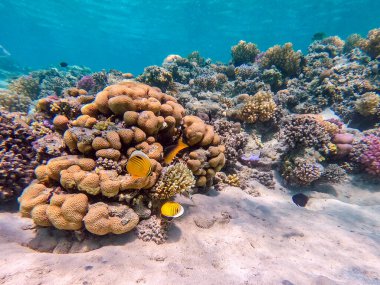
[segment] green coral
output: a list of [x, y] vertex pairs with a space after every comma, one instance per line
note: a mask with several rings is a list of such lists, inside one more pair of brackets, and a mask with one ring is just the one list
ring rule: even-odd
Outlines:
[[301, 72], [301, 53], [294, 51], [291, 43], [287, 43], [283, 46], [277, 45], [267, 50], [263, 56], [260, 61], [261, 66], [265, 69], [272, 68], [270, 67], [274, 66], [279, 70], [280, 70], [282, 74], [286, 76], [293, 77], [297, 75]]
[[173, 197], [177, 194], [188, 194], [190, 190], [195, 184], [195, 180], [194, 176], [192, 172], [185, 164], [181, 163], [177, 163], [177, 164], [169, 166], [166, 170], [161, 176], [157, 183], [152, 195], [153, 198], [162, 200], [167, 199]]
[[254, 62], [256, 57], [259, 53], [260, 52], [255, 43], [248, 43], [242, 40], [239, 43], [231, 48], [231, 52], [233, 64], [236, 66], [240, 65]]

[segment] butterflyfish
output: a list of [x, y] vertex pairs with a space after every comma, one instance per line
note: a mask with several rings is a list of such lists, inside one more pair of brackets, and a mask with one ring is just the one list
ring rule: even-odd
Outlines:
[[179, 138], [177, 145], [176, 145], [169, 147], [166, 149], [166, 153], [164, 157], [164, 161], [166, 164], [170, 164], [179, 152], [184, 149], [189, 147], [189, 145], [185, 143], [182, 138]]
[[181, 204], [180, 204], [176, 202], [170, 201], [164, 203], [161, 208], [161, 216], [163, 216], [165, 218], [170, 219], [177, 218], [183, 215], [184, 211], [184, 209]]
[[149, 158], [145, 153], [141, 151], [135, 150], [130, 156], [129, 160], [127, 162], [126, 169], [131, 176], [138, 177], [147, 177], [151, 174], [152, 168], [152, 164]]

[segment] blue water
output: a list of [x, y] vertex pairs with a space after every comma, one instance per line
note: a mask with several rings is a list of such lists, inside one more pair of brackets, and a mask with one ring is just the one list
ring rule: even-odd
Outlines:
[[145, 66], [161, 63], [168, 54], [186, 55], [195, 50], [199, 50], [203, 56], [222, 61], [227, 62], [230, 56], [230, 47], [242, 39], [255, 42], [263, 50], [275, 44], [293, 41], [295, 48], [305, 51], [314, 33], [323, 32], [329, 35], [338, 35], [344, 38], [353, 32], [365, 35], [368, 30], [380, 26], [380, 0], [272, 0], [241, 0], [237, 1], [207, 0], [164, 0], [160, 1], [102, 0], [0, 0], [0, 43], [11, 53], [14, 60], [21, 64], [34, 68], [44, 68], [65, 61], [71, 64], [86, 65], [94, 70], [115, 68], [127, 72], [140, 73]]

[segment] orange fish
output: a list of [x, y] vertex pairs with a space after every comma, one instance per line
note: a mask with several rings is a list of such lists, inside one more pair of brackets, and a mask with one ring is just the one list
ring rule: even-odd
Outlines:
[[189, 145], [188, 145], [184, 142], [183, 141], [182, 136], [178, 141], [177, 145], [172, 146], [167, 148], [166, 151], [167, 154], [165, 154], [164, 161], [167, 165], [171, 163], [178, 153], [182, 150], [189, 147]]
[[147, 177], [151, 174], [152, 168], [152, 164], [149, 158], [146, 154], [141, 151], [135, 150], [131, 155], [127, 163], [126, 168], [129, 174], [134, 177]]

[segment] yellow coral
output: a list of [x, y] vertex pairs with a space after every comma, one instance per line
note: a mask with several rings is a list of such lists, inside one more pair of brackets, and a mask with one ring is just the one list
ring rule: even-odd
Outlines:
[[355, 101], [355, 107], [358, 112], [362, 115], [365, 116], [369, 116], [374, 115], [379, 111], [380, 97], [379, 95], [373, 92], [368, 92], [364, 94], [361, 97]]
[[254, 123], [258, 120], [262, 122], [268, 121], [274, 116], [277, 106], [273, 99], [272, 93], [263, 91], [259, 91], [253, 96], [248, 99], [244, 105], [240, 110], [238, 117], [242, 120], [248, 123]]
[[188, 193], [195, 183], [195, 179], [192, 172], [185, 164], [181, 163], [177, 163], [177, 164], [170, 166], [166, 169], [166, 172], [162, 175], [157, 183], [152, 196], [156, 199], [169, 199], [177, 194], [184, 193]]

